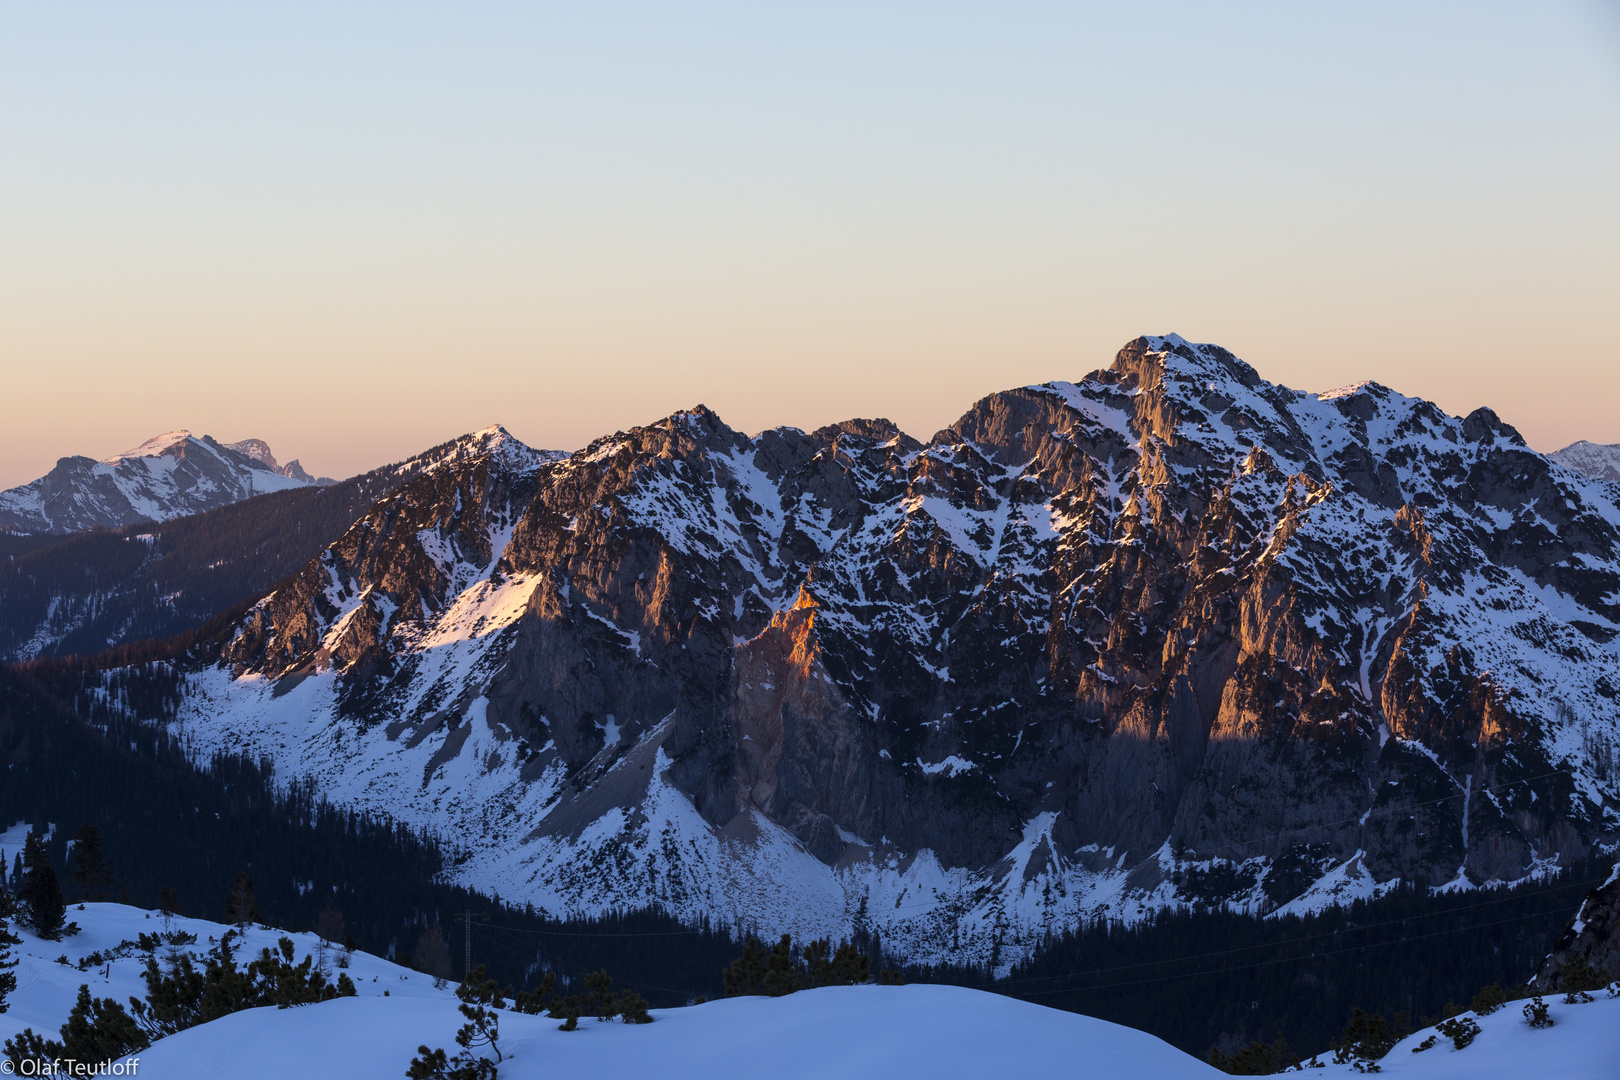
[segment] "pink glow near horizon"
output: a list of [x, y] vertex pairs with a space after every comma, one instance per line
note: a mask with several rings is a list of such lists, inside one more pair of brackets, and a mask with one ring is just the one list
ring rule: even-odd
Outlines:
[[175, 427], [233, 442], [256, 436], [318, 475], [347, 476], [498, 421], [529, 444], [563, 450], [702, 401], [743, 431], [884, 415], [924, 439], [995, 389], [1086, 374], [1136, 334], [1171, 332], [1228, 346], [1272, 381], [1318, 391], [1371, 378], [1460, 414], [1489, 404], [1543, 451], [1580, 439], [1620, 443], [1620, 141], [1620, 16], [1602, 5], [1456, 4], [1303, 10], [1291, 5], [969, 6], [848, 5], [775, 12], [740, 3], [684, 9], [394, 6], [341, 13], [297, 5], [254, 14], [190, 5], [9, 12], [0, 42], [0, 372], [7, 390], [0, 434], [0, 488], [33, 480], [69, 453], [106, 458]]

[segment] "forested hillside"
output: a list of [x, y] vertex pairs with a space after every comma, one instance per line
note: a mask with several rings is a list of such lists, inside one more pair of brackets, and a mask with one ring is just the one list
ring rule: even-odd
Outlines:
[[[165, 889], [172, 889], [179, 913], [222, 920], [238, 873], [248, 874], [264, 921], [293, 930], [312, 929], [334, 910], [358, 947], [382, 955], [412, 954], [435, 929], [452, 976], [461, 976], [462, 941], [456, 915], [470, 909], [481, 917], [475, 928], [475, 963], [486, 963], [501, 981], [525, 986], [543, 968], [574, 978], [606, 964], [622, 984], [635, 987], [656, 1003], [671, 1005], [719, 992], [719, 971], [736, 950], [726, 933], [681, 926], [667, 916], [641, 912], [603, 920], [555, 920], [440, 882], [435, 878], [454, 846], [323, 802], [307, 783], [279, 784], [265, 766], [223, 754], [200, 766], [191, 764], [178, 743], [129, 715], [156, 709], [174, 691], [176, 678], [165, 665], [120, 671], [97, 695], [79, 694], [76, 702], [93, 724], [69, 711], [76, 696], [58, 697], [68, 666], [57, 665], [55, 680], [0, 666], [0, 760], [6, 767], [0, 790], [0, 827], [27, 821], [39, 829], [55, 826], [47, 846], [70, 901], [78, 898], [67, 867], [66, 843], [84, 822], [98, 826], [115, 880], [109, 897], [156, 909]], [[110, 697], [131, 709], [84, 708], [90, 697]]]
[[115, 645], [181, 633], [266, 592], [307, 563], [346, 530], [379, 499], [434, 463], [452, 444], [448, 442], [398, 464], [386, 466], [327, 487], [305, 487], [258, 496], [192, 516], [62, 536], [34, 536], [0, 533], [0, 660], [96, 653]]

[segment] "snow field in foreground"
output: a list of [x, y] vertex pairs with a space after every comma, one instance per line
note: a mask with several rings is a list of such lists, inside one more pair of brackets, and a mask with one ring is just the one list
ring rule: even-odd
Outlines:
[[[894, 1080], [898, 1077], [959, 1078], [1212, 1078], [1224, 1075], [1153, 1036], [1122, 1026], [985, 992], [946, 986], [824, 988], [780, 998], [740, 998], [654, 1012], [654, 1024], [637, 1026], [582, 1020], [578, 1032], [560, 1032], [554, 1019], [501, 1012], [502, 1080], [588, 1075], [603, 1080], [711, 1080], [718, 1075], [769, 1076], [776, 1080]], [[224, 1076], [249, 1080], [295, 1080], [326, 1075], [401, 1080], [420, 1043], [453, 1051], [461, 1017], [450, 989], [436, 990], [427, 977], [370, 954], [354, 952], [347, 970], [361, 997], [285, 1010], [252, 1009], [177, 1034], [138, 1054], [138, 1078], [201, 1080]], [[1382, 1075], [1430, 1080], [1616, 1080], [1620, 1075], [1620, 997], [1566, 1005], [1560, 995], [1547, 995], [1552, 1029], [1529, 1029], [1518, 1001], [1476, 1020], [1483, 1030], [1460, 1052], [1443, 1036], [1428, 1051], [1411, 1052], [1434, 1031], [1426, 1028], [1402, 1041], [1380, 1063]], [[70, 907], [83, 932], [62, 942], [46, 942], [19, 928], [19, 985], [0, 1020], [0, 1039], [29, 1027], [54, 1039], [82, 982], [99, 998], [144, 995], [139, 953], [85, 971], [55, 962], [63, 954], [71, 961], [171, 927], [198, 935], [192, 952], [204, 953], [230, 927], [203, 920], [174, 918], [114, 903]], [[284, 935], [293, 939], [300, 959], [319, 946], [315, 935], [250, 927], [238, 955], [243, 962]], [[1352, 1067], [1331, 1065], [1306, 1075], [1352, 1076]], [[331, 971], [341, 951], [327, 948]]]
[[[0, 1041], [11, 1038], [27, 1027], [54, 1040], [73, 1006], [80, 985], [87, 985], [95, 998], [112, 998], [127, 1009], [130, 996], [145, 997], [144, 954], [136, 953], [80, 972], [76, 962], [94, 952], [108, 953], [125, 940], [134, 941], [141, 935], [183, 931], [196, 935], [198, 940], [185, 950], [200, 958], [232, 927], [204, 920], [176, 917], [166, 920], [161, 914], [111, 902], [68, 906], [67, 918], [81, 927], [81, 932], [60, 941], [45, 941], [13, 922], [12, 929], [23, 942], [13, 952], [19, 986], [9, 995], [6, 1012], [0, 1014]], [[350, 955], [347, 973], [361, 996], [429, 996], [452, 1010], [455, 1003], [452, 990], [435, 991], [432, 978], [358, 950]], [[313, 933], [293, 933], [254, 926], [247, 929], [236, 950], [238, 964], [245, 967], [263, 947], [274, 947], [281, 936], [295, 941], [297, 963], [320, 946]], [[328, 946], [326, 968], [334, 982], [339, 972], [335, 965], [344, 950]], [[167, 945], [156, 952], [161, 963], [168, 952]], [[56, 962], [62, 955], [70, 959], [68, 966]]]
[[[655, 1023], [640, 1026], [582, 1020], [578, 1032], [559, 1032], [556, 1019], [501, 1014], [502, 1080], [587, 1076], [603, 1080], [707, 1080], [727, 1076], [768, 1076], [776, 1080], [895, 1080], [901, 1078], [1139, 1077], [1160, 1080], [1219, 1077], [1220, 1073], [1154, 1037], [1122, 1026], [982, 992], [941, 985], [829, 987], [780, 998], [734, 998], [686, 1008], [654, 1011]], [[286, 1010], [252, 1009], [173, 1036], [141, 1055], [140, 1076], [161, 1080], [228, 1075], [244, 1080], [273, 1080], [331, 1075], [362, 1080], [400, 1080], [419, 1042], [453, 1050], [461, 1015], [448, 1003], [423, 999], [366, 998]]]

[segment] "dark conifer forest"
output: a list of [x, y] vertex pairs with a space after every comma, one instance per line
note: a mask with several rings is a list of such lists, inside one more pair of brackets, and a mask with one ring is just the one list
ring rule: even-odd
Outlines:
[[[330, 805], [306, 782], [277, 783], [267, 765], [225, 755], [198, 766], [153, 721], [169, 715], [183, 677], [167, 662], [101, 672], [88, 662], [54, 661], [0, 669], [0, 760], [6, 761], [0, 819], [56, 825], [48, 850], [72, 901], [78, 900], [64, 844], [83, 823], [100, 829], [113, 898], [155, 909], [167, 888], [181, 914], [222, 920], [238, 873], [248, 874], [265, 921], [293, 930], [316, 929], [324, 911], [335, 908], [359, 948], [404, 959], [432, 924], [440, 928], [459, 976], [463, 946], [460, 913], [474, 911], [474, 958], [502, 983], [524, 988], [548, 970], [571, 981], [603, 966], [659, 1007], [721, 994], [721, 971], [741, 950], [741, 939], [719, 927], [685, 927], [659, 912], [639, 911], [599, 920], [555, 920], [441, 882], [440, 873], [454, 856], [438, 839]], [[1133, 928], [1101, 923], [1069, 929], [999, 982], [977, 969], [909, 969], [905, 978], [981, 987], [1147, 1030], [1194, 1054], [1283, 1033], [1306, 1055], [1326, 1048], [1353, 1008], [1432, 1019], [1493, 981], [1509, 987], [1527, 980], [1604, 866], [1575, 866], [1556, 879], [1502, 890], [1431, 896], [1415, 888], [1303, 918], [1261, 920], [1208, 909], [1169, 911]]]
[[[549, 970], [568, 981], [606, 965], [621, 985], [635, 988], [656, 1005], [678, 1005], [697, 995], [718, 996], [721, 970], [736, 950], [724, 931], [685, 927], [658, 913], [642, 912], [604, 920], [554, 920], [439, 881], [449, 855], [434, 838], [330, 805], [304, 783], [277, 784], [267, 765], [223, 755], [201, 766], [190, 763], [178, 742], [122, 710], [92, 709], [93, 724], [80, 718], [36, 675], [0, 666], [0, 760], [6, 764], [0, 791], [0, 821], [55, 825], [47, 848], [71, 905], [79, 900], [65, 848], [82, 823], [99, 828], [114, 899], [156, 910], [167, 888], [177, 913], [223, 922], [238, 873], [248, 874], [264, 921], [290, 930], [314, 930], [325, 910], [335, 906], [359, 949], [403, 958], [433, 922], [448, 936], [458, 978], [464, 946], [457, 914], [474, 911], [474, 959], [504, 984], [523, 988]], [[117, 673], [109, 687], [136, 715], [159, 713], [178, 676], [165, 666]]]
[[1390, 1017], [1405, 1011], [1414, 1025], [1428, 1024], [1465, 1007], [1482, 987], [1495, 983], [1510, 989], [1527, 982], [1588, 891], [1607, 876], [1613, 860], [1592, 859], [1545, 881], [1506, 888], [1431, 896], [1422, 888], [1401, 887], [1382, 897], [1301, 917], [1261, 919], [1211, 909], [1165, 910], [1135, 927], [1100, 921], [1062, 933], [1004, 979], [995, 982], [972, 970], [940, 969], [908, 972], [908, 978], [989, 988], [1047, 1006], [1080, 1012], [1150, 1032], [1199, 1057], [1217, 1043], [1228, 1053], [1254, 1040], [1271, 1040], [1280, 1029], [1305, 1056], [1326, 1051], [1330, 1040], [1343, 1030], [1353, 1007]]
[[0, 533], [0, 660], [16, 659], [46, 618], [75, 625], [65, 637], [45, 643], [38, 655], [55, 656], [99, 653], [110, 646], [185, 633], [258, 597], [320, 553], [384, 495], [415, 474], [410, 462], [381, 468], [327, 487], [311, 487], [265, 494], [199, 514], [169, 521], [67, 535], [28, 536]]

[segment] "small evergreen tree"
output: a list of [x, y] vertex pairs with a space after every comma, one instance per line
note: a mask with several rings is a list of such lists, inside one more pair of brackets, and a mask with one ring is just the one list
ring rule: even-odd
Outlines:
[[1205, 1058], [1207, 1063], [1229, 1074], [1251, 1076], [1276, 1074], [1292, 1069], [1300, 1063], [1300, 1057], [1289, 1043], [1283, 1032], [1279, 1031], [1275, 1042], [1269, 1043], [1258, 1040], [1230, 1055], [1224, 1055], [1215, 1047], [1211, 1047]]
[[784, 933], [766, 958], [763, 985], [766, 994], [775, 997], [789, 995], [801, 989], [803, 981], [799, 967], [793, 956], [791, 935]]
[[198, 968], [189, 953], [178, 953], [166, 971], [149, 955], [143, 975], [147, 986], [147, 1000], [131, 999], [135, 1022], [154, 1040], [240, 1010], [264, 1006], [284, 1008], [356, 995], [357, 989], [347, 974], [340, 974], [335, 984], [313, 965], [313, 956], [306, 955], [302, 962], [294, 964], [295, 947], [291, 938], [281, 937], [275, 950], [266, 948], [243, 970], [235, 957], [236, 931], [228, 931]]
[[166, 916], [173, 916], [178, 914], [178, 903], [176, 890], [171, 886], [164, 886], [160, 892], [159, 901], [159, 909]]
[[248, 925], [260, 922], [261, 917], [251, 881], [244, 872], [239, 872], [232, 890], [227, 901], [226, 922], [234, 924], [240, 929], [245, 929]]
[[14, 900], [8, 891], [0, 888], [0, 1015], [7, 1011], [7, 997], [17, 986], [17, 978], [13, 969], [17, 966], [18, 961], [11, 956], [11, 949], [22, 942], [10, 930], [9, 923], [16, 913]]
[[44, 846], [37, 835], [29, 834], [22, 855], [23, 875], [19, 898], [22, 902], [24, 922], [44, 940], [59, 940], [67, 932], [66, 913], [59, 882]]
[[554, 975], [548, 971], [544, 975], [540, 984], [530, 991], [520, 991], [514, 996], [513, 1007], [515, 1011], [527, 1015], [537, 1015], [548, 1008], [554, 996]]
[[764, 965], [761, 944], [755, 936], [749, 935], [745, 941], [743, 953], [722, 971], [723, 992], [727, 997], [760, 995], [764, 993]]
[[1483, 1031], [1476, 1021], [1467, 1017], [1456, 1017], [1442, 1022], [1436, 1025], [1436, 1032], [1452, 1040], [1455, 1050], [1465, 1049]]
[[1508, 1000], [1508, 996], [1499, 983], [1492, 983], [1479, 991], [1474, 997], [1472, 1003], [1472, 1009], [1477, 1015], [1482, 1016], [1488, 1015], [1503, 1007]]
[[620, 993], [616, 1006], [618, 1014], [624, 1023], [641, 1024], [652, 1023], [653, 1019], [650, 1015], [648, 1002], [632, 989], [625, 988]]
[[75, 836], [70, 862], [71, 874], [79, 888], [79, 900], [99, 901], [104, 899], [112, 884], [112, 876], [105, 854], [100, 830], [94, 824], [84, 823], [79, 828]]
[[[463, 980], [456, 993], [461, 1002], [459, 1009], [466, 1021], [458, 1031], [456, 1041], [461, 1050], [454, 1058], [448, 1058], [444, 1050], [421, 1045], [406, 1072], [407, 1080], [497, 1080], [497, 1067], [504, 1057], [499, 1046], [498, 1010], [505, 1002], [495, 980], [487, 978], [484, 965], [480, 965]], [[478, 1050], [487, 1046], [496, 1058], [492, 1062]]]
[[760, 995], [783, 996], [801, 989], [835, 985], [858, 985], [871, 981], [871, 959], [851, 942], [843, 942], [834, 950], [828, 937], [813, 941], [804, 947], [801, 955], [796, 954], [790, 935], [784, 934], [767, 955], [758, 940], [751, 936], [745, 941], [743, 954], [721, 972], [724, 991], [727, 996]]
[[586, 975], [584, 980], [585, 992], [581, 997], [580, 1005], [583, 1012], [596, 1016], [599, 1021], [607, 1021], [617, 1015], [616, 1004], [617, 1000], [611, 989], [613, 981], [604, 968]]
[[111, 1061], [148, 1048], [151, 1040], [117, 1001], [111, 998], [92, 999], [87, 985], [81, 984], [76, 1001], [67, 1021], [60, 1029], [60, 1041], [44, 1039], [30, 1028], [4, 1044], [4, 1054], [17, 1074], [27, 1075], [23, 1061], [30, 1060], [37, 1070], [40, 1061], [70, 1059], [82, 1065]]
[[1568, 960], [1558, 972], [1556, 986], [1570, 995], [1605, 989], [1611, 981], [1607, 973], [1597, 968], [1584, 958], [1574, 957]]
[[1394, 1045], [1411, 1032], [1409, 1016], [1404, 1012], [1396, 1014], [1393, 1022], [1381, 1015], [1368, 1013], [1358, 1007], [1353, 1009], [1350, 1021], [1342, 1035], [1330, 1042], [1336, 1064], [1352, 1063], [1358, 1071], [1379, 1071], [1375, 1063], [1387, 1054]]

